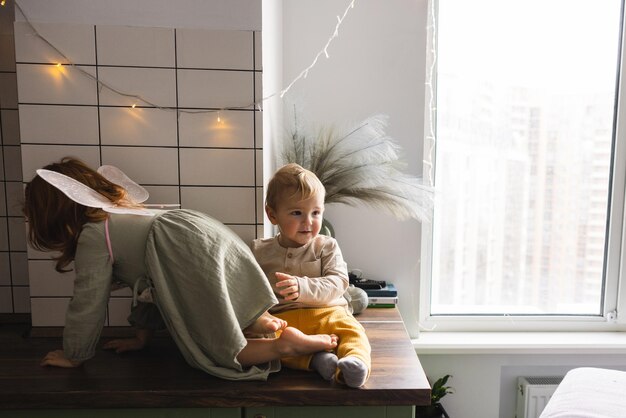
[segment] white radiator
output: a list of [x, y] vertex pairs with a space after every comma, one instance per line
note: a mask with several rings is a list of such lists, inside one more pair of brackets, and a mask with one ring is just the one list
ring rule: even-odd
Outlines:
[[538, 418], [561, 381], [563, 377], [550, 376], [544, 377], [527, 377], [523, 376], [518, 378], [517, 395], [516, 418]]

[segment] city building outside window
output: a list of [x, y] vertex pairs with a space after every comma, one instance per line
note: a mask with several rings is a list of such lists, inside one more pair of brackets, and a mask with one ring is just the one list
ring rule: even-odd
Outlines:
[[430, 50], [425, 172], [436, 190], [433, 223], [424, 227], [420, 312], [423, 329], [555, 329], [617, 329], [624, 318], [619, 318], [619, 292], [620, 266], [624, 261], [624, 196], [626, 119], [618, 113], [624, 99], [620, 95], [622, 6], [621, 0], [441, 0], [431, 3]]

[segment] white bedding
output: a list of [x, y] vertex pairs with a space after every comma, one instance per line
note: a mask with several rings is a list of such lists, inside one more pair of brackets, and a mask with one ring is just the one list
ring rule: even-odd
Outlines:
[[568, 372], [558, 387], [539, 418], [626, 418], [626, 372], [621, 371], [597, 368], [584, 367], [574, 369]]

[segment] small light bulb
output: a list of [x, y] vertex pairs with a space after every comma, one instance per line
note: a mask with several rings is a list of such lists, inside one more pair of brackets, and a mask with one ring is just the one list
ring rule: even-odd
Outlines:
[[60, 68], [61, 66], [62, 68], [62, 64], [60, 62], [55, 65]]
[[220, 112], [218, 112], [217, 115], [217, 122], [220, 123], [221, 123], [221, 119]]
[[136, 106], [136, 105], [134, 102], [131, 107], [134, 109]]
[[1, 0], [0, 2], [0, 6], [5, 6], [6, 2], [6, 0]]

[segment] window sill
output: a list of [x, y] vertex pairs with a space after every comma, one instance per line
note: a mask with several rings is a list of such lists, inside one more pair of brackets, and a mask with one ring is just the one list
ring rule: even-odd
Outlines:
[[626, 350], [626, 332], [421, 332], [418, 338], [412, 340], [413, 346], [418, 354], [579, 354], [624, 354]]

